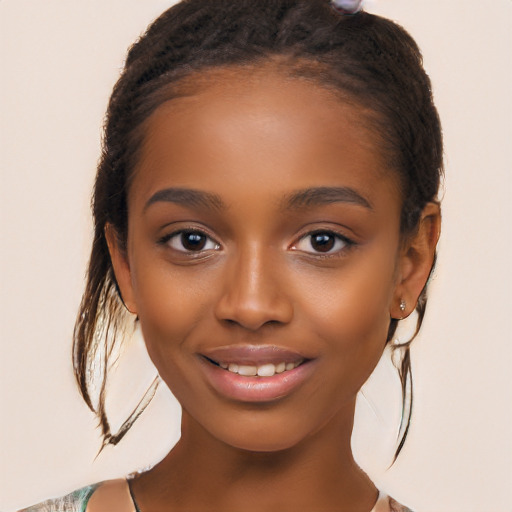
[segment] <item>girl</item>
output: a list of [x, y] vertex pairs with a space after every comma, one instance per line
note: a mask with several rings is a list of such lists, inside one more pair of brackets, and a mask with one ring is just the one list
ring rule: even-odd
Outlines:
[[[130, 50], [124, 70], [112, 94], [107, 115], [103, 152], [96, 180], [93, 203], [95, 231], [86, 289], [75, 329], [74, 361], [77, 380], [86, 403], [99, 417], [105, 445], [119, 442], [146, 406], [154, 385], [118, 431], [111, 432], [105, 408], [106, 376], [116, 341], [127, 324], [139, 322], [151, 360], [183, 408], [181, 440], [159, 464], [130, 478], [96, 484], [27, 510], [136, 511], [400, 511], [409, 510], [379, 491], [353, 460], [350, 444], [356, 396], [390, 342], [402, 356], [398, 364], [406, 399], [411, 388], [408, 342], [399, 346], [393, 341], [398, 322], [417, 310], [419, 328], [426, 304], [426, 284], [433, 266], [440, 227], [440, 210], [436, 199], [442, 166], [442, 145], [439, 121], [418, 48], [406, 32], [392, 22], [360, 11], [359, 5], [323, 0], [185, 0], [160, 16]], [[94, 362], [104, 357], [101, 392], [96, 403], [91, 390]], [[406, 436], [411, 406], [404, 400], [404, 433], [397, 447], [397, 456]]]

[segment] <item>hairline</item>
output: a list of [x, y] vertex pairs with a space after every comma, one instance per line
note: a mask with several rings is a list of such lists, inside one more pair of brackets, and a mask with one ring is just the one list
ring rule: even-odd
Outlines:
[[[125, 191], [127, 203], [130, 190], [141, 162], [141, 155], [147, 140], [148, 126], [156, 112], [167, 103], [183, 98], [192, 97], [212, 86], [212, 78], [216, 83], [227, 80], [229, 74], [247, 70], [247, 74], [268, 76], [269, 70], [287, 79], [303, 81], [331, 94], [333, 99], [350, 107], [363, 122], [363, 128], [373, 139], [372, 145], [381, 161], [382, 173], [393, 172], [397, 178], [398, 195], [401, 200], [401, 211], [404, 204], [404, 186], [401, 174], [395, 165], [390, 164], [390, 154], [385, 148], [379, 125], [383, 121], [384, 114], [370, 107], [352, 93], [336, 85], [332, 68], [327, 64], [316, 59], [290, 53], [271, 53], [256, 58], [248, 62], [239, 62], [227, 64], [214, 64], [177, 70], [177, 78], [172, 78], [173, 72], [167, 73], [159, 79], [167, 79], [151, 93], [144, 104], [151, 104], [147, 115], [132, 131], [129, 135], [135, 149], [130, 160], [130, 167], [127, 174]], [[323, 81], [317, 76], [321, 70], [327, 71], [322, 76], [332, 79]]]

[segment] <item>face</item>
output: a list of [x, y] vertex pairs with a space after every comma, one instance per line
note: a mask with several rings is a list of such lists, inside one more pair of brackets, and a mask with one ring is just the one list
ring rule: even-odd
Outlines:
[[180, 402], [186, 415], [216, 438], [232, 446], [259, 451], [279, 450], [292, 446], [340, 416], [353, 414], [354, 398], [382, 355], [391, 316], [398, 305], [401, 274], [399, 221], [401, 202], [396, 175], [386, 168], [358, 110], [316, 85], [272, 72], [245, 74], [225, 71], [194, 95], [173, 100], [159, 107], [148, 121], [144, 146], [128, 196], [129, 213], [127, 250], [125, 256], [111, 245], [115, 270], [126, 305], [138, 316], [150, 356], [160, 374]]

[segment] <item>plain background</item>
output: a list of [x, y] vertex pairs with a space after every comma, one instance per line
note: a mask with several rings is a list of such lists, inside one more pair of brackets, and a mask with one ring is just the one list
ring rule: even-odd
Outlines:
[[[118, 447], [109, 448], [94, 461], [100, 443], [95, 419], [84, 406], [75, 388], [70, 363], [71, 331], [81, 294], [90, 241], [89, 197], [100, 146], [101, 124], [110, 90], [120, 72], [126, 49], [155, 17], [173, 2], [166, 0], [0, 0], [1, 109], [1, 232], [0, 333], [1, 339], [0, 510], [8, 511], [92, 482], [121, 475], [159, 460], [179, 436], [179, 408], [163, 386], [144, 415]], [[396, 465], [386, 471], [393, 448], [398, 407], [397, 379], [385, 359], [366, 389], [359, 408], [354, 447], [360, 462], [377, 484], [418, 512], [512, 512], [512, 391], [510, 375], [512, 360], [510, 291], [512, 286], [511, 260], [512, 82], [512, 4], [511, 0], [469, 1], [367, 0], [367, 10], [393, 18], [410, 30], [422, 49], [444, 127], [446, 154], [443, 232], [439, 248], [439, 263], [431, 288], [429, 308], [424, 327], [413, 348], [416, 399], [412, 427], [405, 448]], [[134, 405], [154, 375], [140, 340], [128, 344], [111, 391], [112, 422], [118, 424]]]

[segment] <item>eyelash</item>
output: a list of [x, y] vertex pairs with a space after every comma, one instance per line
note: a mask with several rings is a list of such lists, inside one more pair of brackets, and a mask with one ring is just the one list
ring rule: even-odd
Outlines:
[[[317, 229], [317, 230], [307, 233], [299, 238], [298, 242], [294, 243], [289, 249], [322, 258], [327, 258], [339, 256], [357, 244], [354, 241], [341, 234], [331, 230], [327, 230]], [[199, 255], [206, 251], [219, 250], [221, 245], [207, 233], [199, 229], [194, 229], [182, 229], [168, 234], [159, 239], [158, 243], [169, 247], [178, 252], [191, 255]], [[204, 245], [197, 250], [189, 249], [183, 246], [183, 235], [196, 235], [204, 239]], [[328, 245], [334, 238], [334, 245], [326, 251], [320, 251], [314, 250], [312, 237], [322, 235], [325, 241]], [[304, 248], [300, 248], [298, 245], [309, 238], [309, 243], [312, 250], [309, 251]], [[173, 238], [179, 242], [182, 248], [179, 248], [172, 245]], [[342, 246], [338, 247], [341, 242]]]
[[[178, 252], [189, 254], [201, 254], [202, 252], [220, 249], [220, 245], [213, 238], [203, 231], [198, 229], [182, 229], [164, 236], [157, 241], [161, 245], [166, 245]], [[188, 249], [183, 246], [183, 235], [197, 235], [204, 238], [206, 245], [213, 243], [214, 247], [201, 247], [197, 250]], [[181, 243], [182, 249], [173, 246], [171, 242], [175, 239]]]
[[[291, 249], [322, 258], [327, 258], [339, 256], [343, 253], [356, 245], [354, 241], [341, 234], [334, 231], [318, 229], [312, 232], [310, 232], [302, 236], [291, 248]], [[313, 237], [320, 235], [326, 237], [331, 240], [334, 239], [334, 246], [328, 249], [328, 251], [317, 251], [312, 247]], [[312, 250], [308, 251], [298, 247], [300, 243], [308, 239], [310, 239], [309, 243]], [[337, 247], [341, 242], [343, 247]]]

